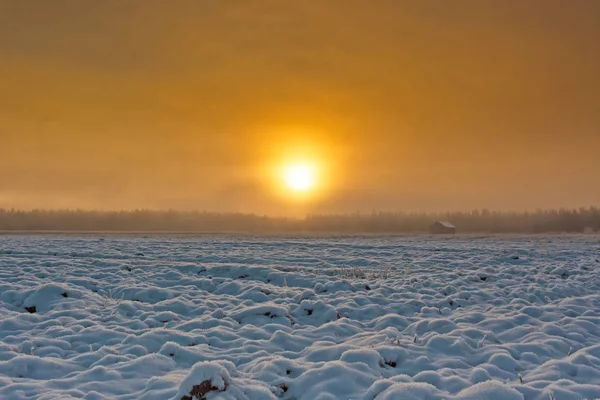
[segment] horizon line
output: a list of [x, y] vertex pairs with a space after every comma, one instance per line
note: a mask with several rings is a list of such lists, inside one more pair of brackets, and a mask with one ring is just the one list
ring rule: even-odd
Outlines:
[[565, 212], [600, 211], [600, 204], [594, 205], [572, 207], [550, 207], [544, 208], [540, 207], [533, 210], [527, 208], [518, 210], [510, 209], [503, 210], [483, 207], [466, 210], [423, 211], [413, 211], [381, 209], [374, 209], [367, 211], [358, 209], [354, 211], [338, 212], [333, 211], [323, 212], [315, 212], [307, 213], [302, 217], [287, 215], [279, 215], [257, 212], [229, 211], [220, 211], [204, 209], [151, 208], [133, 208], [111, 209], [89, 208], [32, 208], [0, 207], [0, 213], [97, 213], [101, 214], [140, 213], [167, 213], [190, 214], [227, 215], [237, 215], [267, 217], [277, 219], [301, 219], [313, 216], [343, 216], [384, 214], [389, 215], [432, 215], [436, 216], [458, 214], [488, 213], [493, 214], [530, 214], [554, 212]]

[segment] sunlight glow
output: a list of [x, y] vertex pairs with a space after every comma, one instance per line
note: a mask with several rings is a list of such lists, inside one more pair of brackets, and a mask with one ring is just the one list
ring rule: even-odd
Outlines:
[[305, 163], [297, 163], [288, 165], [283, 168], [283, 180], [286, 187], [292, 191], [301, 192], [305, 192], [314, 188], [316, 181], [315, 169], [312, 165]]

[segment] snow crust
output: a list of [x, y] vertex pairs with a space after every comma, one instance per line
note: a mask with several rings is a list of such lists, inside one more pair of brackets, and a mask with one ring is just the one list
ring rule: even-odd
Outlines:
[[[404, 400], [575, 400], [600, 398], [600, 243], [599, 236], [460, 236], [449, 238], [422, 236], [325, 238], [307, 238], [67, 236], [0, 236], [0, 399], [146, 399], [150, 400], [249, 399], [325, 400], [329, 399]], [[367, 275], [358, 279], [344, 272], [359, 268]]]

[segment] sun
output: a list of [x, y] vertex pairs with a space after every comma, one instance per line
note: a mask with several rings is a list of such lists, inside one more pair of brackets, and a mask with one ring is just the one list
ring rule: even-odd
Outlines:
[[315, 168], [313, 165], [306, 163], [295, 163], [284, 166], [282, 173], [283, 183], [290, 190], [297, 192], [307, 192], [315, 188], [316, 182], [316, 173]]

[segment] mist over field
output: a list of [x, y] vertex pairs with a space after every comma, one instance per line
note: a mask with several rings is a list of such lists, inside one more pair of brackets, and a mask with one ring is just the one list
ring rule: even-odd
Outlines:
[[427, 232], [431, 224], [437, 221], [448, 221], [455, 225], [459, 233], [537, 233], [560, 232], [589, 232], [600, 231], [600, 209], [595, 207], [572, 210], [567, 209], [539, 211], [531, 213], [523, 212], [494, 212], [487, 210], [477, 210], [470, 212], [422, 213], [393, 213], [387, 212], [369, 213], [308, 215], [304, 218], [279, 218], [253, 214], [168, 211], [150, 211], [146, 210], [114, 212], [106, 211], [54, 211], [36, 210], [32, 211], [0, 210], [0, 231], [66, 231], [195, 232], [225, 233], [230, 232], [253, 233], [342, 233], [349, 234], [372, 233], [422, 233]]

